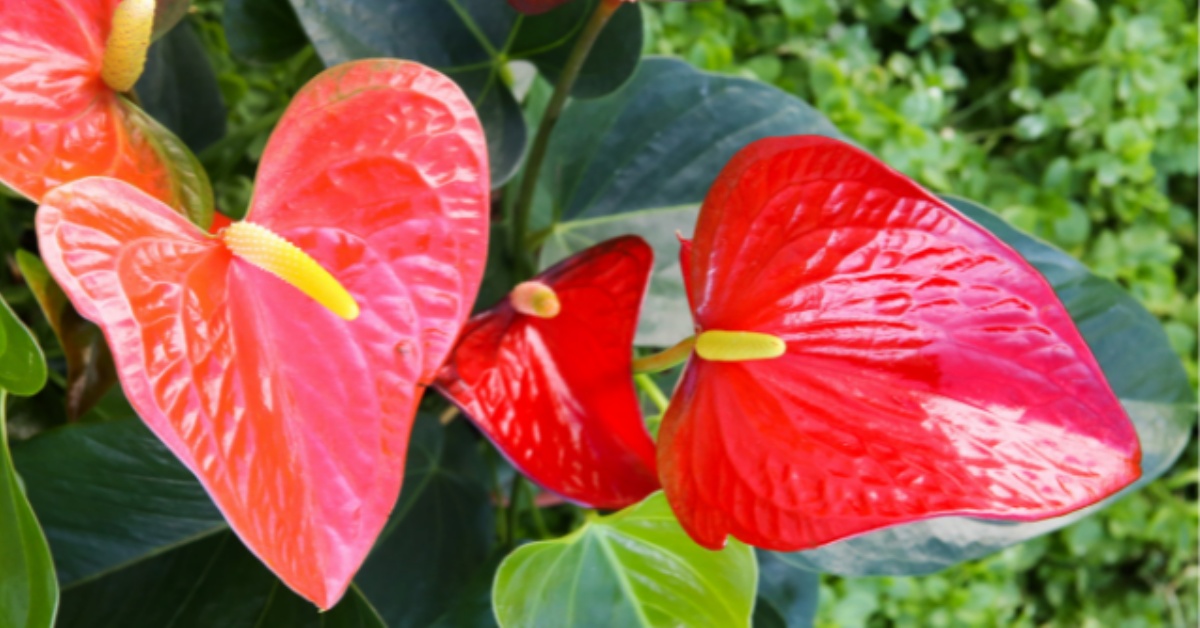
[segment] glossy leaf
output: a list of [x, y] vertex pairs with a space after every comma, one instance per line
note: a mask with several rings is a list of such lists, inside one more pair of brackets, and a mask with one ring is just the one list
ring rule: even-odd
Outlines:
[[36, 201], [57, 185], [91, 176], [113, 176], [134, 185], [187, 215], [195, 224], [206, 226], [212, 214], [212, 199], [207, 177], [177, 138], [145, 116], [142, 111], [107, 87], [99, 77], [104, 45], [109, 31], [112, 12], [119, 0], [45, 2], [31, 3], [20, 0], [0, 0], [0, 13], [6, 17], [0, 27], [0, 148], [0, 182]]
[[45, 385], [47, 378], [46, 366], [42, 351], [31, 333], [21, 322], [4, 299], [0, 297], [0, 335], [3, 339], [0, 349], [0, 389], [19, 395], [26, 396], [35, 394]]
[[487, 472], [469, 427], [460, 420], [443, 427], [433, 416], [420, 416], [414, 425], [401, 498], [355, 582], [390, 626], [429, 626], [441, 617], [451, 614], [472, 594], [472, 579], [484, 579], [489, 585], [496, 564], [487, 565], [495, 535], [492, 506], [487, 491]]
[[227, 529], [224, 519], [192, 475], [135, 416], [103, 422], [77, 424], [48, 431], [14, 447], [13, 458], [53, 550], [59, 581], [65, 587], [72, 587], [198, 539], [209, 537]]
[[[451, 2], [429, 2], [422, 0], [292, 0], [303, 27], [323, 60], [329, 65], [361, 58], [392, 57], [415, 60], [441, 70], [456, 80], [472, 99], [487, 130], [493, 186], [498, 187], [514, 174], [525, 151], [527, 135], [524, 119], [504, 77], [504, 64], [512, 60], [527, 60], [537, 65], [546, 76], [555, 77], [597, 0], [581, 0], [542, 15], [524, 18], [500, 0], [455, 0]], [[630, 5], [618, 11], [600, 36], [572, 91], [575, 96], [593, 97], [616, 89], [630, 76], [641, 54], [643, 29], [640, 7]]]
[[617, 92], [601, 99], [569, 103], [550, 143], [546, 162], [556, 167], [543, 169], [535, 212], [546, 226], [552, 200], [562, 208], [563, 218], [546, 237], [539, 262], [543, 269], [600, 241], [631, 233], [643, 236], [655, 250], [656, 260], [649, 291], [636, 338], [638, 345], [668, 346], [693, 333], [691, 316], [686, 304], [678, 261], [676, 231], [691, 235], [701, 200], [723, 165], [743, 146], [762, 137], [801, 134], [839, 135], [832, 125], [813, 108], [791, 95], [759, 82], [702, 72], [679, 60], [649, 57], [639, 67], [633, 78]]
[[1030, 523], [1015, 523], [953, 517], [918, 522], [883, 530], [810, 551], [781, 555], [780, 559], [800, 567], [852, 576], [925, 574], [980, 557], [1071, 524], [1103, 508], [1168, 471], [1187, 445], [1196, 419], [1196, 408], [1187, 377], [1158, 320], [1115, 284], [1092, 274], [1086, 267], [1067, 254], [1014, 229], [982, 206], [960, 199], [947, 199], [953, 206], [1016, 249], [1048, 279], [1076, 323], [1137, 430], [1142, 450], [1141, 478], [1128, 488], [1096, 505], [1063, 516]]
[[308, 42], [294, 10], [287, 0], [229, 0], [224, 6], [222, 21], [231, 52], [241, 59], [261, 63], [282, 61], [299, 52]]
[[3, 532], [0, 536], [0, 625], [16, 628], [39, 628], [53, 625], [58, 603], [58, 588], [53, 565], [47, 542], [26, 496], [13, 464], [9, 451], [5, 416], [7, 394], [0, 389], [0, 528]]
[[492, 594], [500, 626], [536, 627], [633, 626], [749, 626], [755, 598], [757, 570], [753, 549], [734, 541], [721, 551], [708, 551], [693, 543], [680, 526], [663, 496], [656, 493], [641, 503], [611, 515], [591, 519], [583, 527], [560, 539], [532, 543], [518, 548], [501, 564]]
[[387, 625], [354, 587], [338, 605], [328, 612], [320, 613], [303, 599], [289, 591], [230, 532], [221, 532], [103, 578], [64, 590], [58, 627], [63, 628], [159, 628], [163, 626], [206, 628], [214, 626], [276, 626], [292, 628], [383, 628]]
[[20, 271], [61, 345], [66, 362], [66, 412], [69, 420], [77, 420], [96, 404], [118, 380], [111, 353], [99, 327], [79, 316], [39, 258], [23, 250], [17, 250], [16, 258]]
[[685, 528], [705, 547], [720, 547], [728, 534], [765, 549], [806, 549], [889, 525], [955, 513], [1026, 521], [1064, 514], [1099, 501], [1138, 478], [1140, 453], [1134, 429], [1064, 307], [1044, 278], [1007, 245], [867, 154], [837, 140], [810, 136], [761, 140], [743, 150], [724, 169], [704, 202], [691, 247], [685, 247], [684, 272], [698, 330], [765, 332], [787, 342], [787, 354], [776, 359], [716, 363], [693, 355], [664, 417], [659, 439], [659, 466], [666, 494]]
[[[164, 555], [222, 535], [229, 528], [199, 483], [135, 416], [98, 423], [84, 423], [47, 432], [14, 447], [14, 459], [49, 538], [62, 587], [71, 590], [86, 588], [88, 583], [113, 577], [120, 583], [137, 576], [120, 575]], [[457, 612], [463, 600], [473, 600], [475, 580], [485, 580], [489, 591], [495, 563], [487, 564], [494, 536], [491, 505], [486, 491], [483, 464], [464, 422], [443, 427], [432, 417], [419, 417], [413, 428], [401, 498], [362, 569], [354, 580], [389, 625], [426, 625]], [[490, 617], [490, 597], [484, 596], [484, 612]], [[100, 592], [118, 585], [103, 585]]]
[[[755, 611], [757, 619], [761, 612], [764, 617], [773, 613], [789, 628], [805, 628], [813, 625], [818, 607], [820, 578], [816, 572], [798, 568], [779, 554], [758, 549], [756, 553], [759, 569], [759, 596]], [[760, 628], [756, 619], [756, 628]]]
[[644, 427], [630, 369], [633, 335], [652, 261], [650, 246], [634, 235], [598, 244], [535, 277], [556, 293], [562, 310], [551, 319], [519, 313], [507, 297], [491, 309], [471, 318], [435, 386], [460, 408], [523, 474], [566, 499], [593, 507], [617, 509], [636, 503], [658, 488], [654, 464], [654, 445]]
[[200, 38], [191, 24], [185, 22], [170, 31], [168, 35], [153, 44], [148, 52], [145, 70], [135, 86], [142, 107], [148, 114], [168, 128], [193, 151], [198, 152], [225, 136], [226, 126], [226, 110], [217, 81], [217, 77]]
[[383, 525], [399, 493], [405, 447], [417, 397], [443, 361], [472, 303], [486, 254], [488, 190], [482, 131], [467, 100], [449, 80], [415, 63], [379, 60], [339, 66], [317, 77], [296, 96], [265, 149], [248, 218], [296, 245], [334, 275], [356, 300], [363, 315], [351, 323], [336, 316], [293, 287], [230, 253], [221, 240], [209, 237], [153, 199], [120, 181], [94, 179], [68, 184], [50, 193], [37, 213], [39, 240], [45, 263], [82, 315], [100, 324], [113, 348], [123, 388], [140, 417], [202, 481], [236, 532], [290, 586], [325, 609], [338, 600]]

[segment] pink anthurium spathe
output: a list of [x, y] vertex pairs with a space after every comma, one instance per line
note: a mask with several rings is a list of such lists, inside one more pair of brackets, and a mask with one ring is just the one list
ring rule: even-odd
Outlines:
[[615, 510], [636, 503], [657, 489], [654, 446], [643, 423], [630, 367], [635, 330], [652, 269], [652, 250], [640, 237], [626, 236], [601, 243], [577, 254], [516, 287], [507, 299], [468, 321], [457, 346], [435, 383], [489, 438], [514, 465], [541, 486], [578, 504]]
[[1028, 521], [1062, 514], [1097, 502], [1139, 477], [1140, 450], [1135, 431], [1070, 317], [1046, 280], [1011, 248], [903, 176], [853, 146], [820, 136], [763, 139], [745, 148], [723, 170], [703, 203], [694, 239], [683, 246], [683, 269], [697, 332], [694, 349], [663, 419], [657, 459], [666, 495], [685, 528], [702, 546], [721, 547], [729, 535], [763, 548], [788, 551], [808, 548], [886, 526], [945, 514]]
[[[0, 182], [36, 202], [57, 185], [90, 176], [110, 176], [134, 185], [206, 227], [212, 209], [212, 200], [206, 176], [182, 143], [125, 97], [142, 71], [153, 28], [155, 0], [0, 0]], [[186, 2], [169, 1], [164, 18], [176, 19]]]
[[316, 77], [296, 96], [266, 146], [247, 219], [208, 235], [147, 193], [114, 179], [90, 178], [60, 186], [46, 195], [36, 217], [39, 242], [46, 264], [81, 314], [101, 326], [114, 353], [122, 386], [140, 417], [199, 478], [244, 543], [292, 588], [324, 609], [340, 599], [394, 506], [400, 488], [407, 443], [417, 401], [444, 360], [471, 308], [486, 258], [490, 177], [483, 131], [470, 102], [450, 79], [417, 63], [369, 59], [336, 67]]

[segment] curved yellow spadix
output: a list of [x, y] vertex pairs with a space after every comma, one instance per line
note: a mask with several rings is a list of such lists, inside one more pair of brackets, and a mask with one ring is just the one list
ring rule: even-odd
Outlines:
[[274, 275], [293, 286], [345, 320], [354, 320], [360, 313], [357, 303], [344, 287], [312, 258], [296, 246], [262, 226], [245, 222], [237, 222], [222, 230], [219, 236], [233, 254], [253, 265]]
[[123, 0], [114, 11], [110, 32], [105, 47], [100, 76], [109, 87], [118, 92], [128, 92], [142, 74], [151, 40], [155, 10], [155, 0]]
[[557, 316], [561, 310], [561, 304], [554, 289], [539, 281], [526, 281], [517, 285], [510, 294], [510, 302], [517, 311], [527, 315], [545, 319], [551, 319]]
[[780, 337], [769, 334], [755, 332], [714, 330], [702, 332], [697, 338], [695, 344], [695, 351], [701, 358], [711, 361], [727, 362], [772, 359], [782, 356], [786, 351], [786, 344]]

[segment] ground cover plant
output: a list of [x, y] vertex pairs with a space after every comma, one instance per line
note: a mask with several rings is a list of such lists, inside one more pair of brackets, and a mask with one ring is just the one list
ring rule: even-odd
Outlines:
[[[35, 9], [6, 7], [0, 43], [4, 251], [8, 257], [0, 379], [7, 396], [3, 494], [5, 622], [17, 625], [795, 625], [923, 620], [948, 623], [961, 609], [903, 594], [903, 581], [868, 578], [975, 568], [982, 599], [995, 581], [979, 566], [1055, 555], [1054, 539], [1065, 539], [1078, 563], [1129, 564], [1101, 550], [1137, 499], [1184, 502], [1157, 519], [1188, 548], [1194, 471], [1154, 483], [1184, 452], [1194, 428], [1194, 340], [1186, 321], [1196, 273], [1177, 253], [1093, 272], [1064, 251], [1015, 229], [1004, 217], [1093, 260], [1102, 239], [1169, 226], [1189, 246], [1187, 142], [1122, 143], [1179, 123], [1194, 106], [1195, 63], [1151, 106], [1120, 86], [1127, 60], [1113, 52], [1116, 126], [1033, 112], [979, 144], [939, 130], [932, 155], [924, 125], [944, 114], [1010, 116], [997, 95], [939, 104], [924, 118], [913, 103], [935, 92], [858, 79], [876, 46], [908, 49], [912, 82], [953, 79], [955, 39], [967, 21], [954, 5], [653, 5], [613, 2], [246, 0], [186, 7], [176, 2], [68, 0]], [[1140, 24], [1102, 41], [1126, 52], [1153, 39], [1172, 6], [1140, 15], [1074, 2], [1048, 28], [1059, 39]], [[1007, 603], [975, 622], [1099, 618], [1090, 607], [1047, 609], [1087, 590], [1086, 574], [1063, 586], [1050, 567], [1031, 576], [1052, 584], [1029, 604]], [[1014, 186], [1037, 161], [1018, 140], [1065, 135], [1066, 145], [1041, 149], [1065, 159], [1060, 186]], [[746, 77], [712, 74], [646, 50], [677, 51], [722, 70], [721, 43], [754, 74], [812, 98], [829, 117], [794, 94]], [[1043, 36], [1024, 5], [1006, 5], [1014, 26], [971, 34], [987, 50]], [[1164, 608], [1116, 608], [1120, 616], [1187, 621], [1195, 599]], [[1189, 558], [1140, 556], [1142, 574], [1181, 574]], [[1149, 86], [1175, 71], [1151, 61], [1128, 70]], [[1092, 243], [1077, 224], [1113, 212]], [[990, 150], [1009, 158], [994, 176], [978, 165]], [[908, 53], [892, 52], [887, 67], [900, 73]], [[892, 167], [908, 171], [944, 197], [927, 192]]]

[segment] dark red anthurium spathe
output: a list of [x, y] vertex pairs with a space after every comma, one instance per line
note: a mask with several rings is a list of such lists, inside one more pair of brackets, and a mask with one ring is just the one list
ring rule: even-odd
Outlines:
[[[204, 175], [180, 141], [119, 93], [128, 91], [141, 72], [152, 29], [155, 5], [154, 0], [0, 0], [0, 182], [37, 202], [55, 186], [90, 176], [108, 176], [124, 180], [180, 211], [205, 227], [211, 212], [211, 193]], [[171, 13], [178, 13], [177, 8], [185, 3], [171, 2]]]
[[417, 401], [448, 354], [474, 300], [486, 258], [490, 177], [483, 131], [470, 102], [450, 79], [417, 63], [367, 59], [324, 71], [297, 94], [267, 144], [248, 216], [211, 236], [136, 187], [109, 178], [87, 178], [48, 192], [36, 218], [40, 248], [49, 269], [82, 315], [100, 325], [112, 349], [124, 391], [143, 420], [199, 478], [234, 530], [285, 583], [322, 608], [330, 608], [344, 592], [392, 510], [400, 489], [407, 443]]
[[[906, 178], [851, 145], [823, 137], [787, 137], [756, 141], [733, 158], [714, 183], [701, 209], [694, 240], [683, 248], [683, 268], [698, 335], [696, 345], [665, 415], [659, 437], [658, 464], [667, 497], [686, 530], [704, 547], [722, 547], [728, 534], [761, 548], [785, 551], [809, 548], [884, 526], [950, 514], [1028, 521], [1062, 514], [1094, 503], [1138, 478], [1140, 450], [1135, 431], [1071, 318], [1045, 279], [1008, 246]], [[721, 338], [723, 332], [741, 332], [741, 337]]]
[[[435, 383], [496, 445], [518, 469], [541, 486], [579, 504], [615, 510], [637, 502], [659, 488], [656, 476], [654, 445], [644, 427], [630, 367], [634, 334], [652, 268], [653, 251], [640, 237], [628, 236], [610, 240], [578, 253], [517, 288], [510, 297], [468, 321], [457, 346]], [[557, 297], [553, 306], [541, 307], [540, 297]]]

